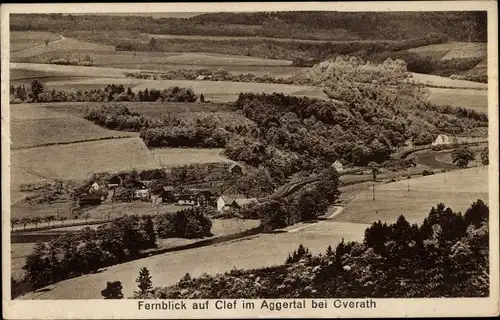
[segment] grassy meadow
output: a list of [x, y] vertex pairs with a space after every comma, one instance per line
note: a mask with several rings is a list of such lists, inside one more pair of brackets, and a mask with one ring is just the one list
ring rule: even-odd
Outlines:
[[191, 164], [206, 163], [231, 162], [231, 160], [221, 155], [224, 149], [220, 149], [216, 148], [212, 149], [194, 148], [193, 149], [189, 148], [162, 148], [160, 149], [152, 149], [151, 151], [162, 167], [167, 168]]
[[125, 138], [121, 139], [115, 139], [39, 147], [11, 151], [11, 178], [14, 182], [27, 183], [36, 182], [24, 173], [29, 172], [37, 176], [51, 179], [70, 180], [83, 180], [89, 177], [92, 173], [129, 171], [133, 169], [142, 170], [159, 168], [158, 163], [140, 138]]
[[[109, 267], [101, 272], [60, 282], [52, 286], [50, 290], [25, 295], [20, 299], [99, 299], [103, 284], [111, 278], [116, 281], [122, 281], [124, 297], [131, 296], [137, 286], [135, 279], [141, 267], [147, 267], [151, 274], [154, 287], [176, 284], [187, 272], [194, 278], [205, 272], [212, 275], [217, 273], [229, 271], [234, 268], [248, 269], [283, 264], [288, 254], [297, 249], [300, 244], [307, 246], [314, 255], [325, 251], [328, 245], [336, 246], [341, 240], [348, 241], [358, 241], [362, 240], [367, 225], [336, 222], [325, 222], [293, 233], [263, 234], [253, 236], [224, 243], [199, 248], [167, 253]], [[261, 254], [264, 249], [266, 254]], [[75, 291], [75, 286], [80, 289]]]
[[479, 58], [486, 57], [487, 53], [487, 43], [471, 42], [451, 42], [449, 43], [437, 44], [414, 48], [408, 50], [408, 51], [416, 53], [420, 55], [427, 56], [442, 60], [462, 59], [467, 58]]
[[54, 41], [61, 38], [58, 34], [50, 32], [36, 31], [13, 31], [9, 33], [10, 41], [10, 50], [11, 54], [15, 52], [47, 44], [46, 43], [46, 40], [50, 41]]
[[408, 191], [408, 179], [385, 184], [377, 184], [375, 188], [375, 200], [372, 200], [372, 189], [370, 188], [358, 193], [346, 206], [344, 211], [333, 220], [337, 221], [360, 223], [371, 223], [378, 220], [386, 222], [394, 222], [401, 213], [411, 222], [421, 223], [433, 206], [442, 203], [456, 211], [464, 212], [472, 203], [478, 199], [488, 202], [488, 172], [487, 167], [480, 166], [477, 173], [475, 168], [464, 169], [410, 179], [410, 191]]

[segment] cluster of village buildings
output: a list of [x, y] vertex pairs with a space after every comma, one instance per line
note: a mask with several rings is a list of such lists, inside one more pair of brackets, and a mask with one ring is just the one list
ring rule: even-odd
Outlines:
[[[150, 187], [152, 181], [140, 181], [134, 187], [133, 196], [134, 200], [151, 202], [154, 205], [159, 205], [163, 203], [170, 204], [175, 204], [181, 206], [213, 206], [219, 211], [223, 211], [230, 208], [234, 209], [238, 209], [249, 203], [258, 202], [257, 198], [249, 198], [234, 196], [222, 195], [218, 187], [210, 188], [195, 188], [189, 189], [179, 188], [169, 185], [165, 185], [159, 193], [153, 194]], [[113, 193], [122, 183], [122, 179], [117, 175], [109, 179], [106, 185], [100, 185], [96, 182], [93, 183], [86, 194], [80, 196], [79, 203], [81, 206], [92, 205], [98, 205], [108, 200], [112, 202]], [[237, 166], [230, 166], [229, 171], [241, 171], [241, 167]], [[110, 192], [105, 191], [106, 188]]]

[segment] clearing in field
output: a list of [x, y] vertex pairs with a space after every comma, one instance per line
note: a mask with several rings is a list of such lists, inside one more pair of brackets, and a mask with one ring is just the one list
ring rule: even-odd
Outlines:
[[11, 150], [45, 145], [78, 142], [89, 140], [130, 137], [138, 136], [136, 133], [132, 133], [109, 130], [98, 126], [81, 118], [50, 110], [31, 104], [14, 105], [11, 109], [11, 121], [10, 125], [11, 141]]
[[9, 33], [10, 41], [10, 51], [11, 53], [22, 50], [39, 46], [45, 46], [47, 41], [51, 42], [60, 39], [60, 35], [51, 32], [33, 31], [12, 31]]
[[446, 88], [425, 88], [428, 92], [426, 97], [428, 101], [437, 105], [466, 108], [474, 110], [479, 112], [488, 113], [488, 92], [485, 90], [465, 89]]
[[225, 150], [217, 148], [213, 149], [181, 148], [161, 148], [159, 149], [152, 149], [151, 151], [162, 167], [168, 168], [192, 164], [207, 163], [234, 162], [220, 154]]
[[344, 211], [333, 220], [339, 221], [370, 224], [375, 221], [395, 222], [399, 215], [404, 215], [407, 220], [413, 223], [421, 223], [428, 214], [431, 208], [442, 202], [455, 211], [464, 213], [477, 198], [488, 203], [488, 172], [487, 167], [481, 166], [476, 174], [476, 168], [472, 168], [410, 179], [410, 191], [408, 191], [408, 183], [407, 179], [392, 183], [375, 185], [375, 200], [372, 200], [372, 188], [367, 189], [357, 194], [346, 206]]
[[129, 171], [133, 169], [140, 170], [156, 169], [160, 167], [156, 160], [140, 138], [115, 139], [39, 147], [11, 151], [11, 179], [13, 184], [37, 182], [30, 178], [36, 176], [46, 179], [75, 180], [85, 180], [93, 173]]
[[436, 59], [445, 60], [459, 59], [470, 58], [482, 58], [487, 56], [487, 43], [455, 42], [445, 43], [426, 46], [409, 49], [408, 51], [420, 54], [420, 55], [432, 57]]

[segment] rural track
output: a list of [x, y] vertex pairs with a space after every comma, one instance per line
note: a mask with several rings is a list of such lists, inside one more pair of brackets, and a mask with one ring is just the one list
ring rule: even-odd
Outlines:
[[30, 51], [38, 48], [45, 47], [49, 44], [53, 44], [64, 40], [67, 39], [61, 34], [59, 34], [60, 38], [56, 40], [50, 41], [49, 40], [48, 44], [41, 44], [33, 47], [21, 49], [20, 50], [12, 51], [12, 53], [19, 53], [25, 51]]

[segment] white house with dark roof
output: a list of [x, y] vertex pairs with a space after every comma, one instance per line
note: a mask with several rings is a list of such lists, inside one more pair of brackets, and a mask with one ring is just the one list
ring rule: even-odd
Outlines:
[[343, 167], [342, 163], [338, 160], [336, 160], [332, 165], [332, 167], [336, 169], [336, 171], [340, 173], [341, 172], [343, 171]]
[[217, 200], [217, 210], [220, 211], [226, 210], [230, 208], [239, 209], [244, 206], [251, 203], [256, 203], [258, 199], [254, 198], [238, 198], [227, 196], [220, 196]]

